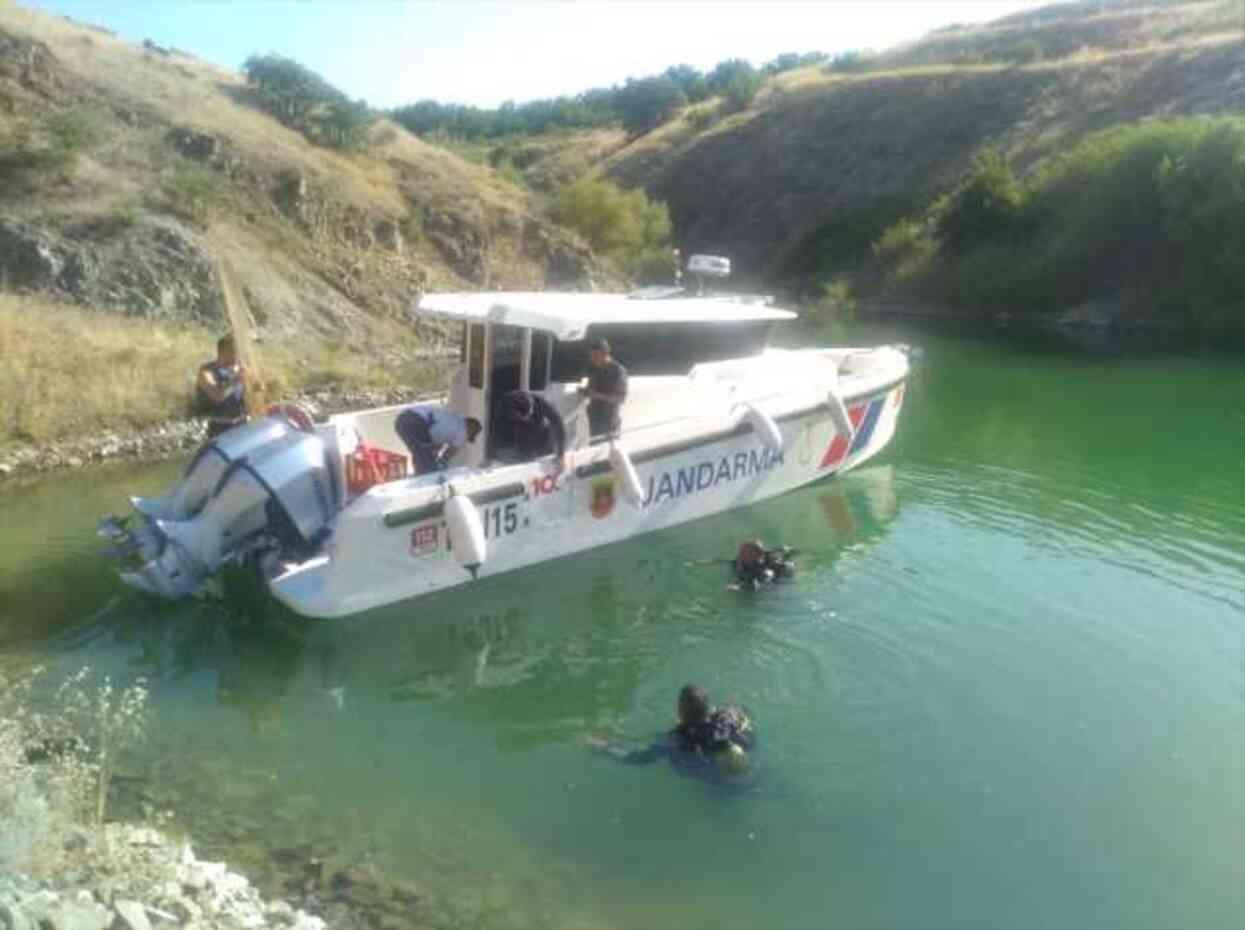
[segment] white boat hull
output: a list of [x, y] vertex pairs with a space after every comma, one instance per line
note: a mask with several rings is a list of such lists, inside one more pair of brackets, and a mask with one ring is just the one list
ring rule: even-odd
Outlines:
[[[571, 470], [558, 476], [550, 460], [488, 469], [470, 469], [378, 486], [350, 503], [338, 516], [324, 555], [278, 570], [267, 582], [274, 596], [299, 614], [320, 618], [341, 617], [624, 540], [765, 500], [857, 467], [885, 448], [894, 434], [902, 402], [908, 363], [897, 350], [879, 349], [894, 356], [864, 376], [843, 378], [838, 395], [854, 427], [849, 439], [835, 423], [842, 417], [829, 403], [812, 401], [817, 392], [772, 399], [767, 412], [781, 432], [782, 448], [776, 451], [745, 417], [701, 424], [702, 428], [673, 439], [622, 435], [645, 496], [636, 506], [628, 503], [605, 444], [577, 451]], [[451, 488], [475, 502], [487, 536], [487, 557], [470, 572], [454, 555], [443, 504]]]

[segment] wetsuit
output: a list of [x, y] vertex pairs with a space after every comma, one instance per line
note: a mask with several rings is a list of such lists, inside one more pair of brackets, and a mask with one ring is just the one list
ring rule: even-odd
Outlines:
[[708, 775], [721, 774], [716, 759], [732, 745], [747, 751], [754, 747], [756, 738], [754, 725], [746, 709], [737, 705], [726, 705], [713, 709], [703, 722], [677, 726], [647, 748], [632, 751], [606, 750], [623, 762], [629, 764], [644, 765], [666, 758], [679, 769], [693, 773]]
[[777, 549], [765, 550], [759, 558], [747, 560], [738, 558], [731, 563], [738, 581], [742, 587], [755, 590], [772, 583], [777, 580], [790, 578], [794, 575], [795, 565], [791, 558], [795, 551], [787, 547], [782, 547]]
[[246, 422], [247, 416], [245, 395], [246, 387], [238, 366], [223, 366], [215, 359], [202, 365], [200, 371], [208, 371], [217, 385], [225, 389], [225, 395], [219, 403], [214, 401], [200, 387], [196, 390], [199, 410], [208, 417], [208, 431], [206, 436], [210, 439], [234, 427]]

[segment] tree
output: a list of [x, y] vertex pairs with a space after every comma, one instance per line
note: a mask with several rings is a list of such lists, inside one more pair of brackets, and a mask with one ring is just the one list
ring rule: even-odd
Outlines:
[[629, 79], [617, 95], [617, 105], [624, 128], [631, 135], [640, 135], [649, 131], [667, 120], [680, 108], [686, 105], [687, 97], [671, 79], [663, 76], [637, 80]]
[[953, 192], [945, 197], [935, 209], [937, 231], [944, 247], [953, 254], [962, 255], [975, 246], [1010, 236], [1022, 211], [1025, 198], [1023, 189], [1003, 156], [995, 150], [987, 150], [976, 157], [967, 176]]
[[747, 61], [742, 59], [729, 59], [718, 64], [708, 76], [707, 81], [713, 92], [724, 97], [732, 110], [739, 110], [748, 106], [753, 100], [763, 81], [763, 75]]
[[679, 64], [666, 69], [663, 76], [670, 79], [685, 95], [689, 103], [696, 103], [708, 98], [710, 94], [710, 90], [707, 80], [702, 72], [688, 64]]

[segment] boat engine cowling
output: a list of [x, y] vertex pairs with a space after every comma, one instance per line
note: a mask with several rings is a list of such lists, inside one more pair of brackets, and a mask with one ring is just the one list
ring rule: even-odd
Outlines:
[[166, 597], [178, 597], [195, 592], [230, 559], [241, 559], [254, 552], [271, 552], [282, 558], [303, 559], [314, 553], [330, 532], [341, 494], [326, 461], [324, 444], [317, 436], [287, 428], [274, 438], [229, 463], [202, 508], [188, 519], [148, 518], [144, 526], [111, 537], [142, 564], [137, 570], [123, 573], [123, 579], [135, 586]]
[[185, 520], [199, 512], [211, 496], [230, 465], [293, 431], [289, 422], [280, 417], [266, 417], [224, 432], [203, 446], [196, 454], [184, 471], [182, 479], [166, 495], [150, 498], [132, 497], [131, 502], [136, 510], [152, 519]]

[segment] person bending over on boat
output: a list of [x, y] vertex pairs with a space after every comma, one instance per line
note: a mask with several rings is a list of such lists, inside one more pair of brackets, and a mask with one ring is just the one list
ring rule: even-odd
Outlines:
[[474, 418], [460, 416], [439, 405], [423, 404], [405, 408], [395, 420], [395, 431], [410, 450], [417, 475], [442, 469], [456, 451], [466, 444], [474, 442], [482, 429], [480, 421]]
[[791, 547], [784, 546], [767, 550], [761, 540], [755, 539], [741, 543], [736, 556], [731, 564], [736, 576], [736, 582], [731, 588], [742, 590], [757, 590], [771, 585], [777, 581], [792, 578], [795, 572], [794, 551]]
[[626, 750], [599, 739], [590, 739], [593, 746], [625, 764], [643, 765], [668, 758], [679, 770], [712, 778], [745, 775], [749, 770], [756, 737], [754, 723], [746, 709], [733, 703], [713, 708], [704, 689], [690, 684], [680, 690], [677, 703], [678, 724], [659, 739], [644, 749]]
[[613, 358], [608, 340], [598, 337], [590, 341], [590, 369], [587, 386], [581, 389], [581, 394], [589, 398], [588, 414], [590, 438], [615, 437], [621, 431], [621, 407], [626, 398], [628, 388], [626, 368]]
[[247, 371], [239, 362], [234, 336], [226, 335], [218, 340], [216, 358], [200, 366], [196, 381], [196, 405], [198, 412], [207, 417], [208, 423], [207, 438], [211, 439], [224, 432], [247, 421], [246, 392]]
[[565, 468], [565, 452], [566, 440], [564, 423], [558, 410], [541, 396], [528, 391], [513, 390], [504, 397], [503, 414], [510, 428], [512, 438], [521, 461], [531, 461], [554, 452], [559, 472]]

